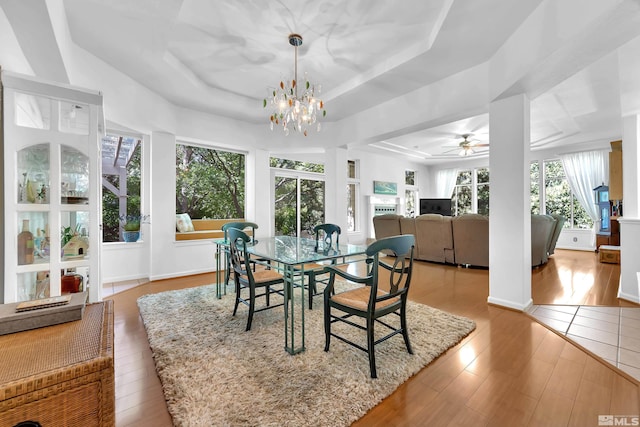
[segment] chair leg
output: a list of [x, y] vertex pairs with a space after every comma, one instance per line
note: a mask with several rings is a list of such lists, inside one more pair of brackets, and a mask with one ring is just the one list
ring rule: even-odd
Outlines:
[[331, 334], [331, 322], [330, 309], [329, 305], [325, 302], [324, 307], [324, 318], [325, 340], [325, 346], [324, 351], [327, 352], [329, 351], [330, 342]]
[[308, 291], [309, 297], [308, 295], [309, 303], [309, 308], [310, 310], [314, 307], [312, 307], [313, 303], [313, 298], [316, 292], [316, 285], [315, 274], [314, 272], [310, 272], [308, 276]]
[[249, 288], [250, 293], [249, 310], [247, 322], [246, 331], [249, 331], [251, 328], [253, 315], [255, 310], [255, 289], [252, 285]]
[[375, 359], [374, 328], [375, 320], [370, 316], [367, 320], [367, 340], [368, 352], [370, 368], [371, 378], [377, 378], [376, 365]]
[[241, 287], [236, 277], [235, 280], [235, 303], [233, 312], [233, 316], [235, 316], [240, 302], [240, 300], [241, 294], [240, 296]]
[[229, 260], [227, 263], [227, 266], [225, 270], [225, 274], [224, 285], [227, 286], [230, 278], [230, 274], [231, 266]]
[[404, 305], [401, 310], [401, 322], [402, 334], [409, 354], [413, 354], [413, 351], [410, 343], [409, 338], [406, 319], [406, 305]]

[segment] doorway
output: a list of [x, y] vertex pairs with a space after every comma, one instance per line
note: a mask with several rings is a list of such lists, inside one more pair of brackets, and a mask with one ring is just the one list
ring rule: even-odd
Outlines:
[[276, 235], [283, 235], [303, 237], [309, 238], [313, 236], [313, 228], [317, 225], [325, 222], [325, 181], [314, 174], [308, 174], [297, 172], [290, 172], [278, 171], [273, 177], [274, 211], [274, 229]]

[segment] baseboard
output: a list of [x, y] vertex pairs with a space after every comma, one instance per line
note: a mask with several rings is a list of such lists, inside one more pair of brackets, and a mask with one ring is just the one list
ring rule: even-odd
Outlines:
[[518, 311], [525, 312], [531, 308], [533, 304], [532, 298], [525, 304], [519, 304], [514, 302], [493, 297], [489, 296], [487, 300], [489, 304], [501, 307]]
[[167, 273], [169, 274], [155, 275], [151, 276], [148, 278], [152, 281], [158, 280], [169, 279], [179, 277], [194, 275], [208, 273], [215, 273], [215, 268], [205, 269], [186, 271]]

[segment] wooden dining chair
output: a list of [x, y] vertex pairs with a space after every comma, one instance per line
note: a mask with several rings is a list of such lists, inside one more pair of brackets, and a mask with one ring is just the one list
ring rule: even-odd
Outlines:
[[[406, 315], [407, 298], [411, 280], [415, 239], [413, 235], [400, 235], [381, 239], [368, 246], [366, 252], [367, 272], [365, 276], [355, 276], [333, 266], [327, 267], [330, 273], [329, 285], [324, 289], [324, 309], [325, 351], [329, 351], [331, 336], [368, 353], [371, 378], [377, 378], [375, 355], [375, 346], [398, 334], [403, 336], [405, 345], [409, 354], [413, 354], [408, 333]], [[366, 348], [347, 336], [340, 336], [331, 330], [334, 322], [340, 322], [353, 326], [358, 329], [366, 331], [367, 343]], [[364, 285], [346, 291], [333, 293], [336, 275], [354, 283]], [[373, 329], [377, 323], [389, 329], [390, 333], [376, 340]], [[388, 269], [388, 283], [384, 287], [380, 274], [380, 268]], [[395, 255], [387, 258], [393, 263], [389, 264], [382, 261], [387, 249]], [[380, 319], [388, 315], [399, 316], [398, 321], [392, 322]], [[352, 321], [353, 316], [361, 318], [360, 322]]]
[[[326, 223], [324, 224], [316, 225], [313, 230], [316, 242], [315, 247], [316, 252], [321, 251], [328, 252], [333, 250], [336, 251], [339, 249], [339, 238], [341, 233], [341, 229], [338, 225]], [[307, 278], [308, 300], [309, 309], [313, 309], [313, 297], [322, 293], [317, 291], [317, 284], [322, 283], [326, 286], [330, 277], [318, 278], [328, 273], [328, 264], [310, 263], [306, 263], [301, 270]], [[335, 259], [332, 263], [335, 264]]]
[[[247, 252], [247, 245], [251, 240], [249, 236], [241, 230], [233, 228], [228, 228], [227, 233], [228, 233], [231, 263], [234, 274], [234, 280], [236, 291], [235, 303], [233, 313], [234, 317], [241, 302], [249, 307], [246, 331], [250, 331], [254, 313], [278, 307], [284, 305], [284, 301], [278, 304], [272, 305], [270, 299], [271, 294], [275, 293], [284, 297], [284, 287], [271, 288], [275, 285], [284, 284], [284, 277], [273, 269], [268, 269], [256, 271], [252, 271], [250, 253]], [[256, 309], [256, 298], [265, 297], [265, 305]], [[248, 298], [242, 296], [245, 289], [249, 292]], [[260, 288], [265, 289], [261, 294], [255, 291]]]

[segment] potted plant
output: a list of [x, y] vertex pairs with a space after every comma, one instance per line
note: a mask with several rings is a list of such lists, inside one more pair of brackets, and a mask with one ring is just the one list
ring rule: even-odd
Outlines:
[[139, 239], [140, 235], [140, 227], [142, 223], [147, 223], [149, 216], [147, 215], [140, 214], [136, 215], [122, 215], [119, 217], [123, 231], [123, 238], [125, 242], [135, 242]]

